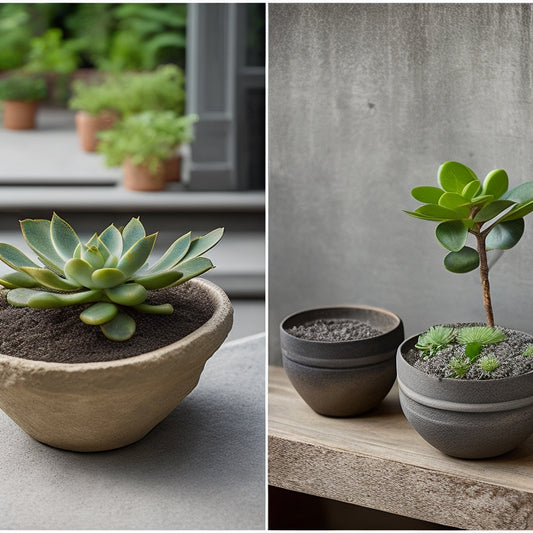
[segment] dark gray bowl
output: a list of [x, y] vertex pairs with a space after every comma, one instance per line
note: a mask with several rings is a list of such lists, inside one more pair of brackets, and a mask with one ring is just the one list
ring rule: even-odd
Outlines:
[[[396, 349], [404, 337], [403, 324], [400, 318], [391, 312], [379, 308], [362, 306], [341, 306], [310, 309], [289, 316], [282, 321], [280, 328], [280, 336], [283, 365], [292, 384], [303, 399], [313, 410], [322, 415], [342, 417], [354, 416], [366, 412], [379, 404], [389, 391], [396, 379], [395, 358]], [[361, 340], [335, 342], [313, 341], [299, 338], [288, 333], [287, 329], [318, 319], [334, 319], [355, 319], [369, 324], [384, 333], [378, 336]]]
[[447, 455], [462, 458], [478, 459], [497, 456], [512, 450], [528, 438], [533, 431], [533, 372], [513, 377], [488, 380], [466, 380], [446, 378], [440, 379], [429, 375], [411, 366], [402, 356], [417, 344], [418, 334], [405, 340], [398, 349], [397, 358], [398, 381], [401, 407], [406, 417], [414, 428], [427, 442]]

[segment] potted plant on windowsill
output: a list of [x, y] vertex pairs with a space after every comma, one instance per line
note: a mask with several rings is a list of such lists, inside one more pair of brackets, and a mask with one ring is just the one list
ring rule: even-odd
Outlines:
[[119, 122], [112, 129], [98, 133], [100, 141], [97, 151], [105, 155], [107, 166], [123, 166], [124, 186], [130, 190], [147, 191], [163, 190], [169, 180], [169, 168], [172, 163], [172, 158], [176, 156], [178, 147], [184, 142], [189, 142], [193, 139], [192, 126], [197, 120], [197, 115], [177, 116], [173, 111], [147, 111], [143, 113], [132, 115]]
[[46, 84], [43, 78], [23, 74], [19, 72], [0, 79], [0, 99], [3, 104], [3, 123], [5, 128], [15, 130], [35, 129], [35, 118], [39, 101], [46, 97], [47, 91]]
[[85, 152], [95, 152], [98, 144], [97, 132], [112, 128], [120, 116], [117, 103], [123, 96], [119, 87], [108, 84], [91, 82], [86, 82], [82, 80], [75, 80], [72, 85], [73, 94], [69, 102], [69, 107], [76, 110], [75, 119], [76, 128], [81, 147]]
[[38, 440], [56, 447], [78, 451], [99, 451], [125, 446], [141, 438], [172, 411], [197, 384], [206, 361], [220, 346], [232, 326], [232, 306], [223, 291], [208, 281], [191, 279], [214, 267], [203, 255], [221, 239], [223, 230], [218, 229], [193, 240], [189, 233], [177, 239], [160, 259], [149, 265], [147, 261], [152, 251], [157, 234], [147, 235], [139, 219], [133, 217], [123, 229], [110, 226], [84, 243], [68, 223], [55, 214], [51, 220], [22, 220], [21, 227], [25, 240], [44, 267], [10, 244], [0, 244], [0, 259], [15, 271], [0, 276], [0, 282], [7, 290], [0, 294], [0, 327], [4, 329], [0, 342], [0, 407], [27, 433]]
[[[439, 168], [439, 187], [416, 187], [412, 192], [413, 197], [424, 204], [408, 214], [420, 219], [438, 222], [436, 238], [448, 251], [443, 263], [450, 272], [465, 273], [479, 268], [487, 324], [449, 324], [434, 326], [424, 333], [407, 339], [398, 349], [397, 366], [401, 406], [410, 423], [429, 443], [449, 455], [465, 458], [484, 458], [502, 454], [516, 447], [533, 432], [533, 336], [511, 329], [495, 326], [489, 281], [487, 250], [508, 250], [518, 243], [524, 231], [524, 216], [533, 211], [533, 182], [526, 182], [508, 191], [508, 177], [504, 169], [490, 171], [482, 184], [471, 169], [459, 163], [449, 161]], [[469, 235], [475, 239], [476, 249], [466, 245]]]
[[379, 308], [364, 306], [338, 306], [305, 310], [292, 315], [283, 320], [280, 327], [280, 334], [283, 365], [292, 384], [307, 404], [320, 415], [341, 417], [356, 416], [377, 406], [388, 393], [396, 379], [395, 356], [397, 347], [404, 339], [403, 324], [400, 318], [391, 312]]

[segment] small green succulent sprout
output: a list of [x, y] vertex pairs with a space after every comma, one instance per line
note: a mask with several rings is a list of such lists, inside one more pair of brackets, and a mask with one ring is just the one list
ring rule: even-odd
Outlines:
[[485, 345], [495, 344], [504, 341], [506, 338], [505, 334], [497, 328], [485, 326], [475, 326], [469, 327], [460, 328], [457, 332], [457, 340], [460, 344], [464, 344], [466, 345], [474, 343]]
[[112, 224], [99, 234], [95, 233], [86, 243], [82, 243], [74, 229], [64, 220], [54, 213], [51, 220], [37, 219], [22, 220], [20, 224], [24, 239], [45, 267], [36, 263], [15, 247], [8, 244], [0, 243], [0, 259], [15, 271], [0, 277], [0, 284], [8, 289], [7, 300], [12, 306], [45, 309], [84, 304], [91, 304], [81, 312], [80, 319], [86, 324], [99, 326], [106, 337], [115, 341], [128, 340], [135, 332], [135, 320], [126, 310], [133, 309], [139, 312], [155, 314], [170, 314], [174, 311], [171, 304], [152, 305], [145, 302], [149, 290], [168, 288], [181, 284], [213, 268], [211, 261], [201, 256], [218, 243], [223, 234], [223, 228], [216, 229], [205, 235], [192, 239], [190, 232], [178, 238], [168, 249], [161, 258], [151, 265], [147, 262], [155, 244], [157, 234], [147, 235], [139, 218], [132, 218], [124, 228], [118, 229]]
[[526, 356], [533, 356], [533, 344], [531, 344], [524, 350], [523, 355]]
[[499, 367], [501, 363], [495, 356], [491, 355], [485, 355], [479, 359], [479, 364], [483, 371], [489, 374], [491, 373]]
[[429, 358], [434, 356], [439, 351], [445, 348], [452, 343], [455, 337], [455, 333], [453, 329], [442, 325], [431, 326], [428, 331], [419, 336], [418, 341], [415, 347], [423, 352], [422, 358]]
[[[459, 162], [449, 161], [441, 165], [438, 172], [438, 180], [440, 187], [428, 186], [415, 187], [411, 192], [413, 198], [424, 204], [413, 211], [404, 211], [410, 215], [419, 219], [437, 222], [436, 233], [437, 240], [448, 252], [444, 259], [444, 268], [455, 273], [464, 273], [479, 269], [487, 326], [495, 326], [490, 291], [487, 251], [492, 249], [507, 250], [519, 243], [524, 231], [524, 217], [533, 211], [533, 182], [527, 182], [508, 190], [509, 180], [506, 172], [500, 168], [489, 172], [482, 183], [471, 169]], [[466, 245], [469, 234], [473, 236], [476, 242], [475, 249]]]
[[448, 365], [454, 377], [458, 378], [462, 378], [470, 369], [472, 364], [470, 360], [467, 356], [457, 356], [450, 359]]

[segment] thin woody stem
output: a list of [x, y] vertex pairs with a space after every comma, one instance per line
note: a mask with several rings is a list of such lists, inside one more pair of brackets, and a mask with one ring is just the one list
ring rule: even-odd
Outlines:
[[494, 327], [494, 319], [490, 293], [489, 272], [485, 240], [486, 239], [486, 235], [476, 232], [477, 246], [480, 262], [480, 273], [483, 301], [485, 309], [487, 326]]

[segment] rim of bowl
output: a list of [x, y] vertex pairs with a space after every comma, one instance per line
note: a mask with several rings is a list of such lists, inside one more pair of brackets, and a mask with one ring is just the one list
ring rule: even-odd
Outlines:
[[[364, 305], [336, 305], [334, 306], [328, 306], [309, 308], [301, 310], [286, 316], [280, 323], [280, 328], [283, 333], [296, 340], [303, 343], [308, 343], [312, 344], [317, 343], [326, 345], [330, 344], [335, 345], [373, 342], [395, 332], [401, 327], [403, 327], [403, 323], [400, 317], [391, 311], [379, 307]], [[342, 310], [345, 309], [358, 309], [372, 311], [390, 316], [395, 322], [394, 326], [378, 335], [370, 337], [359, 339], [339, 341], [327, 341], [304, 339], [291, 334], [286, 330], [286, 323], [290, 320], [295, 318], [299, 315], [303, 315], [304, 313], [325, 311], [332, 310]]]

